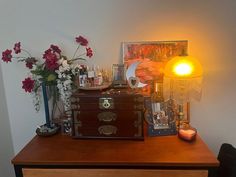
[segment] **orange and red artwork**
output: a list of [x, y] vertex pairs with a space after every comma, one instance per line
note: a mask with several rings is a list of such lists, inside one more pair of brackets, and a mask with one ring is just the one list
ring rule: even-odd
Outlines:
[[129, 66], [133, 63], [137, 61], [141, 62], [137, 68], [136, 71], [136, 76], [140, 78], [140, 82], [148, 84], [149, 85], [143, 88], [143, 92], [151, 93], [150, 92], [150, 87], [151, 83], [155, 80], [162, 80], [163, 78], [163, 72], [165, 64], [171, 59], [176, 56], [180, 55], [184, 52], [187, 52], [188, 42], [187, 40], [184, 40], [180, 41], [165, 41], [143, 42], [124, 42], [123, 45], [123, 60], [124, 64], [128, 67]]

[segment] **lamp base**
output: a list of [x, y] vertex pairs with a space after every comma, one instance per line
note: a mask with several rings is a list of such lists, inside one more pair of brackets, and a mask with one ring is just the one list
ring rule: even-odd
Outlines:
[[47, 127], [47, 125], [45, 124], [40, 126], [36, 129], [36, 134], [39, 136], [48, 137], [46, 136], [51, 136], [57, 133], [58, 133], [58, 132], [60, 128], [58, 125], [54, 124], [51, 125], [51, 127]]

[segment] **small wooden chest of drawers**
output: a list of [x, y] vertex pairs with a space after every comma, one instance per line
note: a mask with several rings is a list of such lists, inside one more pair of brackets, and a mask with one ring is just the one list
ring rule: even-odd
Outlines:
[[76, 138], [103, 138], [110, 139], [108, 138], [117, 139], [143, 139], [143, 120], [144, 100], [143, 96], [139, 94], [131, 93], [125, 89], [120, 91], [116, 90], [112, 92], [91, 91], [75, 93], [72, 98], [72, 136]]

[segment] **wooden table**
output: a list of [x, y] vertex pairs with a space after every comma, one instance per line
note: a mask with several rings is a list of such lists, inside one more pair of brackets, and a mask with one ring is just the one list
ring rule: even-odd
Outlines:
[[102, 177], [140, 177], [145, 175], [149, 177], [156, 177], [160, 176], [165, 177], [169, 176], [182, 177], [189, 176], [193, 177], [202, 176], [207, 176], [208, 170], [211, 168], [216, 168], [219, 164], [216, 158], [201, 139], [198, 135], [195, 141], [190, 143], [182, 140], [175, 136], [145, 137], [145, 141], [123, 140], [83, 140], [73, 139], [68, 136], [59, 134], [51, 137], [41, 137], [35, 136], [15, 157], [12, 161], [15, 169], [16, 177], [89, 177], [93, 177], [97, 176]]

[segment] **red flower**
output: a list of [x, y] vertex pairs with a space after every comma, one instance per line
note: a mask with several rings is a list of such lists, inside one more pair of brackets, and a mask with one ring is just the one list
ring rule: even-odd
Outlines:
[[22, 87], [25, 91], [26, 92], [30, 92], [28, 93], [32, 92], [32, 89], [33, 91], [35, 81], [33, 80], [29, 77], [27, 78], [23, 81], [22, 82], [23, 86]]
[[47, 49], [43, 55], [43, 58], [46, 59], [47, 55], [51, 53], [52, 51], [52, 49], [50, 47], [48, 50]]
[[32, 57], [33, 58], [28, 58], [24, 61], [26, 61], [26, 67], [29, 67], [27, 68], [32, 69], [34, 64], [38, 61], [36, 59]]
[[54, 45], [51, 45], [50, 47], [53, 51], [54, 52], [58, 53], [59, 55], [61, 52], [61, 51], [58, 46]]
[[76, 42], [83, 46], [87, 46], [88, 44], [88, 40], [81, 36], [77, 37], [76, 38]]
[[15, 43], [14, 48], [13, 48], [15, 52], [15, 54], [17, 54], [21, 52], [21, 43], [19, 42], [17, 43]]
[[57, 69], [58, 69], [59, 66], [57, 62], [58, 61], [57, 57], [55, 53], [48, 53], [47, 55], [46, 53], [45, 60], [46, 58], [45, 65], [48, 70], [49, 70], [53, 71]]
[[58, 62], [57, 64], [58, 58], [55, 52], [55, 51], [59, 52], [61, 50], [56, 46], [52, 45], [50, 46], [52, 47], [45, 51], [45, 52], [43, 56], [43, 57], [46, 61], [45, 60], [45, 65], [47, 69], [53, 71], [59, 67]]
[[89, 47], [87, 47], [86, 50], [87, 54], [86, 52], [86, 57], [87, 55], [90, 59], [93, 55], [93, 52], [91, 48]]
[[13, 51], [8, 49], [3, 52], [2, 53], [2, 59], [3, 61], [9, 63], [7, 62], [11, 62], [12, 56], [11, 54], [12, 52]]

